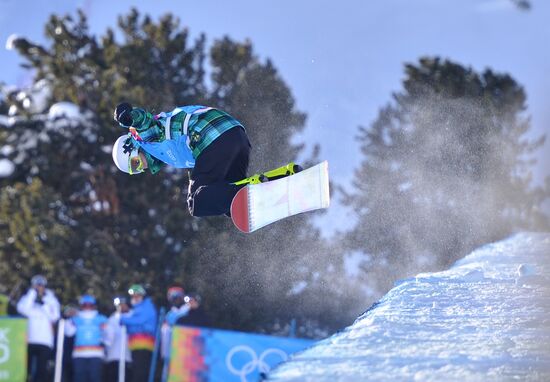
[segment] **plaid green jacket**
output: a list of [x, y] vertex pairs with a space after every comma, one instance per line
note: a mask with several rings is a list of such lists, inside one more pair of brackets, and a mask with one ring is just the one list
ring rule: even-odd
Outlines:
[[[234, 127], [243, 126], [240, 122], [226, 112], [216, 109], [212, 109], [202, 112], [196, 112], [196, 110], [205, 109], [204, 107], [189, 106], [176, 109], [169, 113], [161, 113], [154, 116], [150, 113], [140, 108], [134, 108], [131, 113], [133, 124], [141, 138], [146, 141], [161, 141], [166, 139], [166, 128], [170, 128], [170, 138], [176, 138], [184, 134], [188, 137], [187, 142], [196, 160], [200, 155], [211, 143], [225, 132]], [[144, 153], [148, 163], [148, 167], [153, 174], [157, 172], [164, 166], [163, 162], [153, 157], [147, 153]], [[185, 120], [188, 119], [187, 130], [185, 132]]]

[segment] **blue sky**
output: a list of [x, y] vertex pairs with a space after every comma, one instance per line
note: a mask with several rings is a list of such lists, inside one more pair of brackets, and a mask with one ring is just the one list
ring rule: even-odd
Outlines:
[[[134, 1], [87, 0], [83, 1], [53, 0], [46, 1], [0, 0], [0, 41], [4, 41], [13, 33], [41, 42], [43, 26], [49, 14], [73, 12], [79, 7], [87, 12], [92, 31], [101, 35], [106, 27], [115, 25], [117, 16], [133, 6], [156, 17], [169, 11], [178, 15], [194, 36], [204, 32], [209, 42], [226, 35], [238, 40], [249, 38], [261, 58], [271, 58], [295, 96], [298, 108], [308, 114], [307, 129], [299, 140], [321, 144], [322, 154], [331, 164], [331, 177], [339, 183], [347, 184], [361, 158], [354, 138], [359, 125], [367, 126], [376, 118], [378, 110], [390, 100], [392, 92], [400, 91], [404, 62], [414, 62], [422, 55], [442, 56], [480, 71], [488, 67], [496, 71], [509, 73], [526, 88], [528, 99], [528, 113], [532, 119], [532, 137], [550, 133], [550, 110], [547, 106], [550, 86], [550, 1], [533, 0], [533, 10], [526, 12], [516, 9], [509, 0], [358, 0], [338, 1], [316, 0], [276, 0], [268, 1], [240, 0], [224, 1], [204, 0], [192, 2], [180, 0]], [[12, 84], [23, 84], [29, 78], [18, 66], [20, 61], [15, 52], [0, 47], [0, 81]], [[536, 175], [537, 183], [550, 173], [550, 142], [540, 152]]]

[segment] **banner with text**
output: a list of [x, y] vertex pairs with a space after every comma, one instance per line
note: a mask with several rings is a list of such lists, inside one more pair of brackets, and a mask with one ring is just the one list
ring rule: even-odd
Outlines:
[[222, 330], [193, 327], [181, 327], [175, 326], [172, 333], [171, 359], [169, 367], [169, 382], [235, 382], [258, 381], [261, 374], [266, 373], [273, 367], [287, 359], [289, 355], [312, 345], [314, 341], [310, 340], [262, 335]]
[[27, 344], [27, 323], [26, 319], [18, 318], [0, 318], [0, 382], [23, 382], [26, 380]]

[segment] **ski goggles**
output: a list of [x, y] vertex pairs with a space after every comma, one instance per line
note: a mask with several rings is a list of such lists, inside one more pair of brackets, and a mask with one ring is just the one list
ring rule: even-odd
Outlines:
[[134, 148], [131, 152], [129, 156], [129, 160], [128, 171], [130, 175], [138, 174], [144, 172], [144, 168], [145, 166], [144, 162], [142, 158], [139, 154], [139, 150], [138, 148]]

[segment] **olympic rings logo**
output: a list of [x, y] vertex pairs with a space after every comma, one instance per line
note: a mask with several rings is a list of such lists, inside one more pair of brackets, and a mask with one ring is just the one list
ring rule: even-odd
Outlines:
[[[288, 359], [287, 353], [282, 350], [274, 348], [270, 348], [263, 351], [259, 357], [255, 351], [251, 347], [244, 345], [240, 345], [232, 348], [228, 353], [226, 357], [226, 366], [231, 373], [240, 377], [241, 382], [247, 382], [247, 375], [252, 374], [257, 368], [260, 373], [267, 373], [271, 369], [270, 365], [266, 362], [266, 358], [271, 355], [274, 355], [280, 358], [282, 363]], [[250, 360], [239, 369], [234, 366], [233, 357], [240, 352], [244, 352], [250, 356]]]

